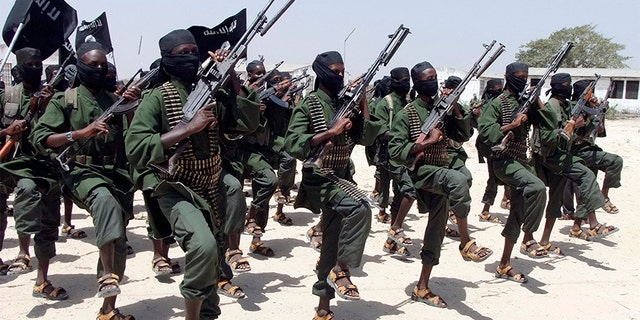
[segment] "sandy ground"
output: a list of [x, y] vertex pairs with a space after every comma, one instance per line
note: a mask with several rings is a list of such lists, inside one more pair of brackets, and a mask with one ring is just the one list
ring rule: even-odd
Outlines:
[[[477, 215], [481, 210], [481, 199], [487, 177], [485, 164], [478, 164], [476, 153], [471, 143], [465, 145], [470, 157], [467, 164], [475, 179], [471, 190], [473, 201], [469, 219], [472, 235], [481, 244], [491, 248], [496, 252], [483, 263], [464, 262], [457, 249], [458, 242], [448, 238], [444, 241], [441, 262], [434, 269], [430, 286], [448, 302], [448, 309], [440, 309], [411, 301], [410, 293], [417, 281], [421, 266], [418, 253], [427, 219], [413, 208], [406, 221], [406, 229], [415, 244], [409, 248], [413, 256], [405, 261], [391, 257], [381, 250], [388, 226], [373, 221], [361, 268], [352, 270], [353, 280], [358, 286], [362, 297], [360, 301], [333, 300], [331, 305], [337, 319], [509, 319], [540, 319], [577, 318], [636, 319], [640, 317], [640, 300], [636, 295], [640, 290], [638, 259], [640, 255], [638, 228], [640, 216], [634, 212], [640, 185], [635, 179], [640, 176], [640, 119], [608, 121], [608, 137], [598, 139], [600, 145], [624, 158], [623, 187], [611, 191], [612, 200], [621, 210], [616, 216], [597, 210], [600, 221], [620, 227], [620, 232], [592, 243], [568, 237], [570, 222], [558, 221], [551, 240], [566, 253], [566, 257], [552, 257], [533, 260], [514, 250], [512, 263], [516, 269], [528, 275], [529, 283], [522, 285], [494, 278], [493, 274], [502, 250], [501, 225], [478, 222]], [[320, 217], [307, 211], [284, 207], [296, 224], [286, 227], [270, 221], [263, 239], [277, 254], [272, 258], [248, 255], [253, 271], [237, 275], [233, 282], [242, 286], [248, 297], [242, 301], [221, 297], [222, 319], [311, 319], [318, 299], [311, 294], [311, 287], [316, 279], [313, 269], [318, 253], [309, 247], [304, 234]], [[85, 211], [74, 207], [74, 223], [90, 235], [83, 240], [61, 239], [57, 246], [58, 255], [51, 264], [49, 278], [56, 285], [65, 287], [71, 296], [67, 301], [55, 302], [31, 297], [31, 292], [36, 276], [35, 270], [25, 275], [0, 277], [0, 319], [62, 318], [93, 319], [102, 302], [95, 297], [97, 287], [94, 275], [98, 252], [91, 220]], [[184, 317], [183, 300], [178, 288], [182, 275], [158, 279], [151, 270], [151, 245], [146, 236], [145, 220], [132, 220], [128, 228], [129, 240], [136, 253], [128, 258], [126, 274], [117, 305], [124, 314], [133, 314], [138, 319], [178, 319]], [[353, 154], [357, 169], [356, 179], [364, 190], [372, 190], [374, 168], [366, 165], [362, 148], [358, 147]], [[6, 262], [18, 254], [18, 245], [13, 219], [10, 218], [2, 257]], [[169, 255], [184, 264], [184, 255], [179, 247], [172, 247]], [[136, 192], [135, 208], [138, 215], [145, 214], [141, 194]], [[492, 210], [504, 219], [508, 212], [495, 205]], [[249, 236], [243, 235], [241, 248], [248, 253]]]

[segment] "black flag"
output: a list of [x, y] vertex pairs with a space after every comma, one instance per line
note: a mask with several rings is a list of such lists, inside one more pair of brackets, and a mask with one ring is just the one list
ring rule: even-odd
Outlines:
[[21, 32], [15, 45], [12, 51], [13, 52], [25, 47], [32, 47], [40, 50], [42, 58], [45, 59], [52, 55], [74, 31], [77, 25], [77, 12], [63, 0], [16, 0], [14, 5], [6, 20], [2, 33], [3, 38], [6, 44], [9, 46], [13, 38], [20, 23], [25, 23], [25, 27]]
[[104, 12], [94, 20], [88, 22], [83, 20], [77, 28], [75, 45], [76, 49], [83, 43], [88, 42], [97, 42], [101, 44], [108, 54], [113, 51], [106, 15], [106, 12]]
[[187, 28], [193, 35], [199, 48], [201, 61], [206, 60], [209, 56], [207, 51], [215, 51], [220, 48], [223, 43], [228, 40], [232, 47], [238, 42], [246, 30], [246, 9], [243, 9], [235, 15], [228, 18], [218, 25], [212, 28], [201, 26], [194, 26]]

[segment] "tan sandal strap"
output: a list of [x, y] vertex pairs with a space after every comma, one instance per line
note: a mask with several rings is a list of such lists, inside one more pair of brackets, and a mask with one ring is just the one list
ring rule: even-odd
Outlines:
[[470, 240], [467, 244], [466, 243], [462, 250], [465, 253], [469, 253], [471, 247], [476, 244], [475, 240]]
[[39, 285], [34, 285], [33, 291], [39, 293], [44, 293], [44, 289], [48, 286], [52, 284], [51, 283], [49, 280], [45, 280], [44, 282]]

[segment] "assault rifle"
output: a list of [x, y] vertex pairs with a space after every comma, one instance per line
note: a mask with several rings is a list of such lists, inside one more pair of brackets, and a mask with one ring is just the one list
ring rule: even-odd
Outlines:
[[[136, 108], [139, 104], [139, 99], [135, 101], [130, 101], [126, 98], [122, 96], [117, 100], [96, 119], [96, 121], [101, 120], [107, 120], [116, 115], [124, 114]], [[65, 171], [69, 171], [70, 169], [69, 165], [75, 158], [76, 154], [86, 146], [91, 140], [89, 137], [80, 146], [76, 148], [76, 142], [72, 143], [63, 150], [59, 155], [55, 157], [61, 168]], [[148, 72], [145, 76], [136, 81], [133, 85], [143, 91], [148, 85], [150, 81], [159, 72], [159, 67], [158, 67]], [[127, 82], [123, 88], [123, 92], [130, 87], [135, 77], [143, 71], [140, 68], [132, 78]]]
[[[481, 64], [485, 57], [492, 49], [496, 42], [494, 39], [490, 45], [483, 44], [485, 49], [480, 58], [476, 61], [460, 84], [448, 95], [440, 95], [435, 102], [432, 110], [421, 127], [421, 132], [416, 141], [416, 143], [424, 141], [431, 130], [437, 126], [442, 126], [442, 122], [445, 116], [449, 114], [467, 85], [472, 78], [479, 78], [482, 74], [505, 50], [505, 47], [502, 43], [483, 65]], [[409, 168], [412, 172], [415, 168], [415, 165], [424, 157], [424, 153], [419, 153]]]
[[[510, 122], [514, 122], [518, 114], [524, 114], [528, 112], [531, 107], [535, 104], [539, 96], [543, 86], [546, 80], [551, 74], [556, 72], [560, 65], [575, 43], [569, 41], [564, 44], [553, 57], [546, 70], [537, 84], [533, 89], [529, 91], [530, 86], [526, 86], [519, 96], [518, 101], [521, 101], [520, 105], [513, 111]], [[513, 131], [509, 131], [502, 140], [501, 143], [491, 147], [491, 151], [501, 151], [505, 149], [507, 144], [514, 136]]]
[[[183, 126], [190, 122], [198, 111], [203, 107], [215, 101], [213, 95], [226, 84], [229, 79], [229, 71], [233, 70], [235, 66], [242, 57], [246, 50], [248, 45], [257, 34], [264, 36], [271, 27], [291, 5], [296, 0], [289, 0], [271, 20], [267, 21], [266, 13], [275, 0], [270, 0], [263, 10], [259, 12], [256, 18], [222, 61], [216, 61], [212, 58], [208, 58], [201, 66], [198, 73], [198, 81], [195, 87], [188, 96], [182, 110], [184, 115], [180, 122], [175, 126]], [[175, 164], [178, 159], [184, 150], [190, 145], [189, 141], [185, 139], [178, 144], [175, 151], [166, 164], [166, 168], [160, 164], [152, 164], [153, 167], [161, 171], [170, 175], [174, 174], [176, 169]], [[222, 48], [230, 46], [228, 42], [225, 42]]]
[[615, 88], [615, 83], [612, 77], [610, 80], [610, 84], [603, 100], [597, 108], [598, 112], [594, 118], [593, 123], [595, 125], [595, 129], [590, 133], [590, 140], [592, 144], [595, 144], [595, 140], [599, 133], [599, 129], [604, 125], [605, 115], [608, 110], [609, 106], [608, 100], [614, 92]]
[[[275, 85], [262, 91], [259, 95], [260, 100], [264, 100], [275, 94], [276, 94], [277, 90]], [[305, 73], [304, 74], [285, 81], [287, 81], [292, 85], [297, 82], [305, 79], [310, 77], [311, 76]]]
[[[29, 109], [23, 120], [25, 120], [25, 125], [28, 126], [36, 112], [42, 112], [43, 108], [47, 106], [52, 97], [52, 96], [45, 98], [42, 96], [40, 90], [33, 95], [30, 101]], [[15, 145], [18, 144], [22, 134], [18, 134], [11, 137], [2, 148], [0, 151], [0, 162], [3, 162]], [[45, 86], [53, 89], [64, 77], [64, 68], [70, 63], [72, 54], [69, 54], [60, 67], [55, 77], [52, 78]]]
[[[338, 95], [338, 99], [340, 107], [334, 117], [328, 125], [328, 128], [332, 128], [337, 122], [341, 118], [349, 115], [359, 103], [365, 93], [366, 89], [381, 65], [387, 65], [404, 40], [410, 32], [409, 28], [400, 25], [393, 35], [390, 36], [390, 40], [374, 62], [360, 79], [355, 87], [345, 86]], [[328, 141], [316, 148], [312, 155], [305, 160], [303, 164], [304, 167], [311, 167], [322, 168], [322, 159], [327, 150], [332, 147], [332, 143]]]
[[274, 72], [278, 67], [284, 63], [284, 61], [281, 61], [274, 66], [274, 68], [257, 79], [251, 84], [258, 88], [256, 89], [257, 93], [259, 93], [264, 90], [264, 88], [263, 84]]
[[559, 135], [567, 141], [570, 141], [574, 131], [575, 127], [575, 122], [577, 121], [578, 117], [582, 116], [582, 112], [593, 115], [597, 114], [600, 111], [596, 108], [591, 108], [587, 106], [588, 102], [593, 98], [595, 86], [601, 75], [595, 74], [596, 78], [595, 80], [590, 82], [589, 84], [581, 94], [579, 99], [572, 109], [571, 112], [569, 121], [565, 125], [563, 129]]

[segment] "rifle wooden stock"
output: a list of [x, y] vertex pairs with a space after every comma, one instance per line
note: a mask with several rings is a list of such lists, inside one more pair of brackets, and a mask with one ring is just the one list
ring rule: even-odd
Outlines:
[[576, 122], [583, 112], [590, 114], [598, 114], [598, 109], [593, 108], [589, 108], [587, 105], [593, 96], [593, 92], [596, 84], [601, 75], [595, 74], [596, 78], [595, 81], [590, 82], [590, 84], [585, 88], [581, 94], [579, 99], [571, 111], [570, 118], [563, 129], [564, 130], [560, 132], [560, 136], [569, 142], [573, 135]]

